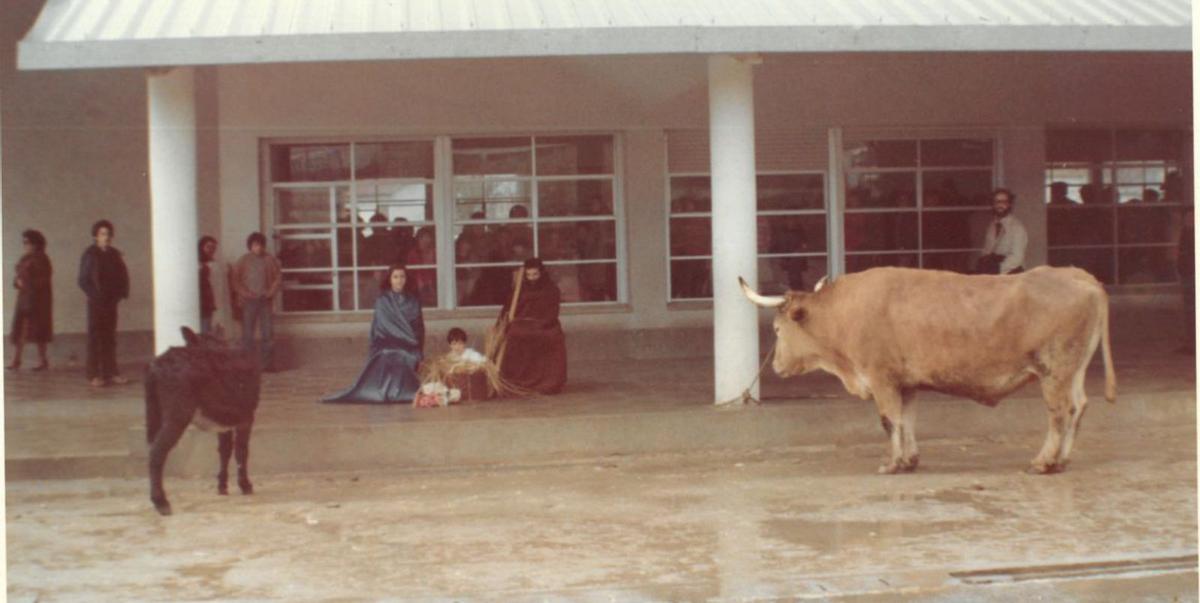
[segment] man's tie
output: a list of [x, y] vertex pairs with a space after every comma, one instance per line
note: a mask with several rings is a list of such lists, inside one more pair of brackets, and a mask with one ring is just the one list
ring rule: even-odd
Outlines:
[[1000, 238], [1003, 228], [1002, 223], [998, 221], [995, 224], [995, 234], [996, 240]]

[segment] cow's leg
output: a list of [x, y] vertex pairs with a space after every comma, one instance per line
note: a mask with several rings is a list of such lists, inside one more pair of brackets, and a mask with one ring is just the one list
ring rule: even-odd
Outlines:
[[235, 446], [235, 453], [238, 466], [238, 484], [242, 493], [247, 495], [253, 493], [253, 487], [248, 476], [248, 454], [249, 442], [252, 430], [252, 421], [237, 427], [234, 432]]
[[188, 422], [177, 417], [168, 414], [149, 449], [149, 467], [151, 487], [151, 500], [158, 512], [162, 515], [171, 515], [171, 507], [166, 497], [163, 487], [163, 471], [168, 454], [176, 444], [186, 429]]
[[903, 420], [903, 398], [899, 391], [891, 390], [875, 391], [874, 397], [880, 416], [882, 425], [890, 440], [890, 458], [888, 462], [880, 467], [878, 471], [882, 474], [893, 474], [903, 470], [903, 443], [905, 428]]
[[1070, 397], [1070, 423], [1064, 437], [1058, 463], [1060, 469], [1065, 468], [1068, 463], [1074, 440], [1080, 425], [1087, 403], [1087, 399], [1084, 387], [1084, 380], [1087, 368], [1085, 363], [1077, 372], [1073, 380]]
[[910, 390], [902, 392], [902, 447], [901, 468], [906, 471], [914, 471], [919, 464], [919, 454], [915, 435], [916, 415], [915, 391]]
[[232, 430], [228, 431], [223, 431], [218, 434], [219, 472], [217, 477], [218, 483], [218, 495], [228, 495], [228, 473], [227, 469], [233, 450], [233, 435]]
[[1077, 364], [1077, 368], [1071, 380], [1070, 398], [1071, 408], [1071, 421], [1063, 442], [1059, 460], [1059, 467], [1064, 468], [1068, 464], [1074, 441], [1087, 405], [1087, 399], [1084, 386], [1088, 366], [1091, 360], [1100, 344], [1103, 332], [1107, 327], [1105, 319], [1098, 316], [1096, 326], [1093, 330], [1090, 340]]
[[1040, 474], [1054, 473], [1061, 469], [1059, 462], [1065, 436], [1072, 423], [1071, 384], [1053, 375], [1042, 377], [1042, 387], [1048, 413], [1048, 433], [1042, 449], [1031, 463], [1030, 472]]

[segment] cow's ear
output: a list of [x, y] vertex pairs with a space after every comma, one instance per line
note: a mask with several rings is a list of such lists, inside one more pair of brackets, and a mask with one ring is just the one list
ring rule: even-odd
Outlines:
[[797, 323], [802, 323], [807, 316], [807, 312], [804, 301], [808, 294], [800, 291], [789, 291], [786, 295], [787, 299], [784, 306], [780, 308], [780, 313], [785, 313], [792, 320]]
[[182, 326], [181, 330], [184, 340], [187, 346], [196, 346], [199, 342], [199, 336], [187, 326]]

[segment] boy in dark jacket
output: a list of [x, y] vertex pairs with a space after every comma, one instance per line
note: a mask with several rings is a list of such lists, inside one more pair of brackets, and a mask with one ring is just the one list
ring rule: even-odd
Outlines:
[[116, 355], [117, 304], [129, 295], [129, 277], [122, 255], [111, 243], [114, 233], [113, 225], [108, 220], [100, 220], [93, 225], [91, 232], [96, 242], [84, 251], [80, 264], [78, 284], [87, 296], [87, 320], [88, 334], [87, 357], [87, 376], [92, 386], [99, 387], [112, 383], [123, 384], [128, 381], [118, 374]]

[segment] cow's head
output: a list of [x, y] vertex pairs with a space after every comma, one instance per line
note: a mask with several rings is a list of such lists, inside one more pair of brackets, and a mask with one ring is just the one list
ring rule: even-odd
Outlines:
[[[777, 312], [774, 322], [776, 341], [772, 367], [778, 375], [785, 377], [806, 373], [817, 369], [820, 351], [820, 347], [805, 327], [810, 318], [810, 297], [814, 294], [800, 291], [789, 291], [783, 296], [764, 296], [751, 289], [739, 276], [739, 282], [746, 297], [758, 306], [776, 308]], [[816, 285], [816, 291], [820, 290], [825, 284], [824, 278]]]

